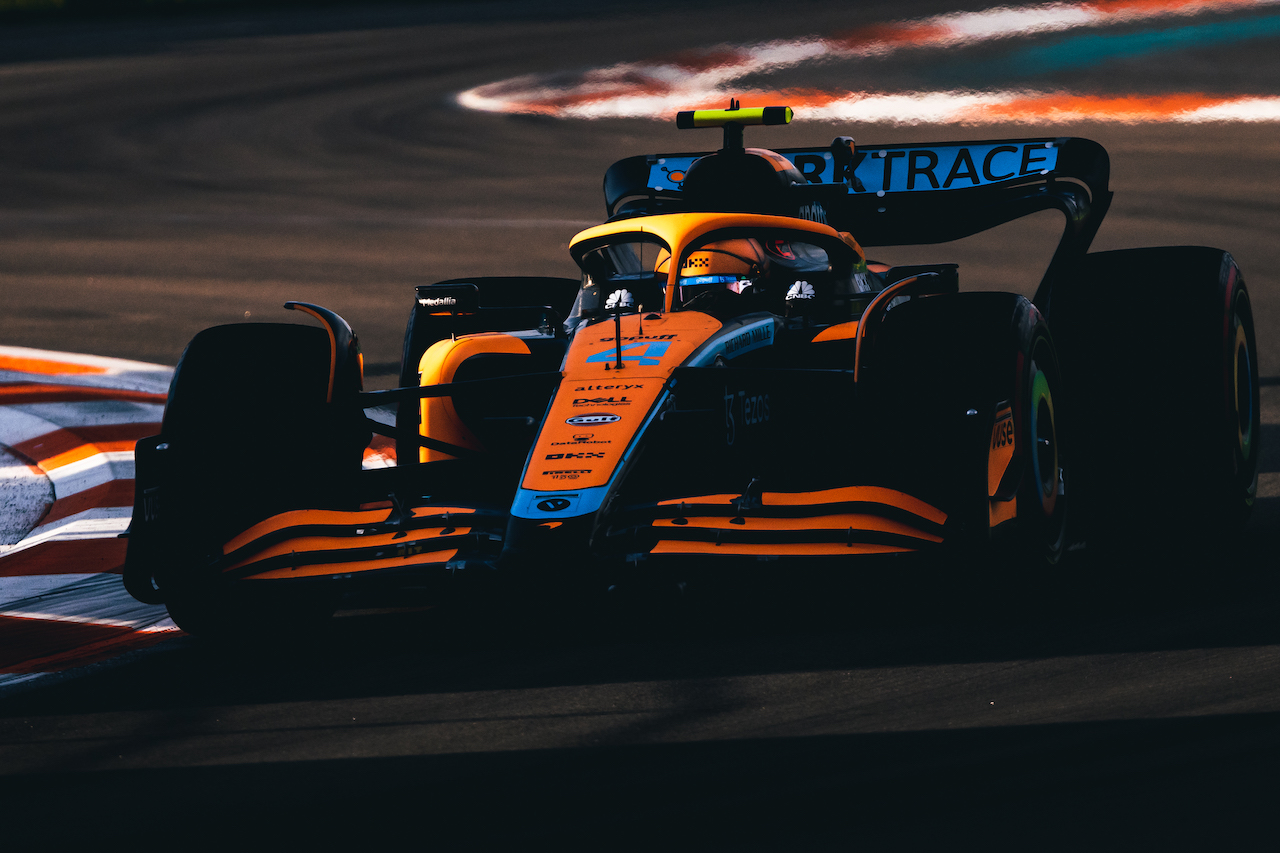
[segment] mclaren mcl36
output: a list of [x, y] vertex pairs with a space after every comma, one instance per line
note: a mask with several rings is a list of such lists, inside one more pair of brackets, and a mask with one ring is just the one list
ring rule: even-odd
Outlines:
[[[758, 561], [825, 564], [851, 573], [916, 553], [979, 566], [1011, 557], [1028, 572], [1041, 571], [1082, 545], [1179, 543], [1238, 530], [1255, 498], [1260, 435], [1256, 344], [1249, 296], [1237, 265], [1225, 250], [1187, 246], [1087, 252], [1110, 203], [1108, 155], [1098, 143], [1074, 137], [858, 147], [842, 136], [825, 148], [744, 149], [743, 126], [790, 122], [789, 108], [732, 108], [679, 114], [678, 126], [723, 128], [724, 146], [715, 152], [636, 156], [616, 162], [603, 178], [607, 220], [576, 235], [568, 247], [581, 279], [517, 277], [457, 279], [418, 287], [404, 342], [399, 389], [364, 392], [357, 338], [343, 318], [318, 306], [289, 302], [319, 324], [238, 324], [205, 329], [189, 343], [176, 370], [160, 434], [137, 443], [136, 503], [128, 536], [126, 584], [137, 599], [165, 603], [183, 628], [209, 631], [258, 607], [330, 610], [345, 590], [375, 589], [444, 597], [469, 580], [497, 579], [525, 589], [566, 581], [606, 584], [615, 568], [644, 578]], [[955, 264], [887, 266], [866, 253], [868, 248], [949, 242], [1046, 209], [1064, 213], [1062, 237], [1033, 295], [962, 289]], [[374, 432], [394, 440], [397, 465], [365, 470], [361, 458]]]

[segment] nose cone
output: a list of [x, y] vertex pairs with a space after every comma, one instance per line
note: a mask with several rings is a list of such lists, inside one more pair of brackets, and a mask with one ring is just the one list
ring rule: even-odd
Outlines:
[[499, 565], [502, 570], [520, 574], [535, 572], [540, 575], [570, 576], [580, 571], [588, 561], [590, 540], [596, 515], [592, 514], [543, 521], [512, 516], [509, 522]]

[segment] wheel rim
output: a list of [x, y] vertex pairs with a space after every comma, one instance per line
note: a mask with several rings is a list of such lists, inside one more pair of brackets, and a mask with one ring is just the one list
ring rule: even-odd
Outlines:
[[1033, 375], [1030, 404], [1031, 421], [1029, 433], [1034, 443], [1030, 453], [1034, 482], [1037, 488], [1043, 513], [1047, 516], [1052, 516], [1056, 508], [1060, 475], [1058, 448], [1052, 397], [1047, 376], [1033, 363]]
[[1233, 317], [1235, 328], [1234, 389], [1234, 401], [1237, 420], [1237, 438], [1239, 451], [1242, 459], [1247, 462], [1251, 457], [1253, 437], [1254, 404], [1253, 395], [1252, 368], [1247, 337], [1244, 326], [1237, 312]]

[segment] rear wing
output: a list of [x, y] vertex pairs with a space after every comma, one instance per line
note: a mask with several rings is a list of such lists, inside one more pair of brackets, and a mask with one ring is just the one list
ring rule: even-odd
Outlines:
[[[912, 144], [850, 146], [848, 137], [838, 137], [830, 147], [775, 149], [793, 162], [808, 184], [792, 188], [798, 206], [820, 201], [828, 223], [837, 230], [850, 232], [865, 247], [940, 243], [964, 238], [1041, 210], [1058, 209], [1066, 215], [1065, 229], [1045, 282], [1087, 251], [1110, 204], [1109, 157], [1101, 144], [1083, 138], [1057, 137]], [[682, 180], [695, 160], [711, 152], [632, 156], [617, 162], [607, 170], [603, 184], [608, 217], [683, 211]]]
[[[854, 234], [863, 245], [880, 246], [944, 242], [968, 236], [1038, 210], [1070, 206], [1073, 218], [1082, 213], [1101, 219], [1110, 200], [1108, 155], [1102, 145], [1083, 138], [1061, 137], [895, 145], [859, 146], [851, 154], [848, 147], [776, 149], [791, 160], [809, 182], [807, 187], [796, 187], [798, 199], [821, 198], [831, 226]], [[650, 212], [678, 210], [683, 178], [694, 161], [710, 152], [634, 156], [617, 162], [605, 173], [604, 188], [608, 216], [617, 215], [620, 203], [629, 199], [640, 202], [629, 209]]]

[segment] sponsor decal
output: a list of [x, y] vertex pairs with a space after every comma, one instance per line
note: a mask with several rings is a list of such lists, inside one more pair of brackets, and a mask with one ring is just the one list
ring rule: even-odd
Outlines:
[[605, 310], [610, 311], [620, 310], [626, 308], [634, 307], [634, 299], [630, 291], [623, 289], [613, 291], [606, 300]]
[[746, 330], [726, 340], [724, 346], [725, 355], [748, 350], [760, 346], [771, 343], [773, 327], [771, 322]]
[[993, 429], [991, 449], [993, 450], [1014, 444], [1014, 431], [1012, 413], [1009, 409], [998, 417]]
[[1007, 142], [956, 146], [928, 146], [885, 149], [856, 149], [850, 166], [838, 166], [827, 150], [787, 154], [809, 184], [851, 184], [850, 193], [891, 193], [972, 188], [1046, 173], [1056, 169], [1059, 150], [1050, 143], [1011, 140]]
[[770, 402], [768, 394], [749, 394], [745, 391], [732, 392], [726, 387], [723, 397], [725, 405], [726, 444], [732, 446], [735, 442], [741, 429], [754, 427], [766, 423], [770, 420]]
[[586, 442], [593, 438], [594, 434], [590, 433], [584, 433], [580, 434], [575, 434], [572, 439], [576, 442]]
[[570, 506], [570, 500], [563, 498], [556, 497], [554, 498], [548, 498], [539, 502], [535, 505], [537, 509], [546, 512], [555, 512], [563, 510]]
[[643, 384], [613, 384], [609, 385], [595, 385], [579, 386], [574, 389], [575, 392], [598, 391], [612, 390], [617, 391], [624, 391], [634, 389], [643, 389]]
[[575, 406], [604, 405], [621, 406], [628, 406], [632, 403], [626, 396], [616, 397], [611, 396], [609, 397], [583, 398], [574, 398], [572, 405]]
[[621, 416], [614, 414], [598, 413], [580, 415], [568, 418], [565, 422], [570, 425], [601, 425], [613, 423], [621, 420]]
[[[623, 342], [646, 341], [670, 341], [679, 337], [675, 334], [665, 334], [661, 335], [650, 335], [622, 336]], [[611, 337], [597, 339], [601, 343], [614, 343], [617, 338]]]
[[590, 474], [593, 469], [580, 469], [576, 470], [551, 470], [542, 472], [543, 476], [548, 476], [553, 479], [566, 480], [571, 480], [576, 479], [583, 475]]
[[809, 282], [801, 280], [794, 283], [786, 294], [786, 300], [810, 300], [815, 298], [815, 290]]
[[612, 444], [612, 440], [593, 440], [588, 433], [586, 438], [579, 438], [575, 435], [573, 441], [567, 441], [551, 442], [550, 446], [572, 446], [603, 445], [608, 445]]
[[[640, 366], [649, 366], [658, 365], [670, 346], [670, 342], [666, 341], [646, 342], [640, 341], [635, 343], [625, 344], [622, 348], [622, 361], [627, 362], [632, 362]], [[616, 348], [612, 346], [592, 355], [586, 359], [586, 363], [612, 363], [616, 356]]]
[[[1058, 149], [1043, 142], [1012, 142], [963, 146], [942, 146], [923, 148], [856, 150], [851, 168], [863, 188], [855, 192], [889, 192], [945, 190], [978, 186], [1046, 173], [1057, 166]], [[793, 162], [810, 183], [844, 183], [848, 176], [847, 171], [836, 175], [836, 167], [825, 151], [793, 155]]]
[[457, 305], [458, 301], [453, 297], [447, 295], [442, 297], [437, 297], [419, 298], [418, 303], [423, 306], [428, 307], [444, 307]]
[[545, 456], [545, 460], [576, 459], [605, 458], [605, 452], [567, 452], [565, 453], [550, 453]]

